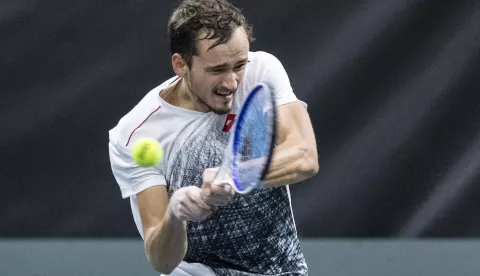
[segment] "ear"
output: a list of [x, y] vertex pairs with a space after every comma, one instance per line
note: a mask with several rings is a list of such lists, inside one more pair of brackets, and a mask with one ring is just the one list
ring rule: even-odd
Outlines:
[[180, 77], [184, 77], [188, 69], [188, 66], [186, 62], [182, 57], [180, 54], [176, 53], [172, 55], [172, 67], [174, 72]]

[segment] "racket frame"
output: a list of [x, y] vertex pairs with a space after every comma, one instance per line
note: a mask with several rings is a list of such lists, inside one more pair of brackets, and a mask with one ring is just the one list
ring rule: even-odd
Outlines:
[[[277, 108], [274, 93], [266, 84], [259, 82], [254, 87], [245, 100], [236, 119], [233, 129], [233, 133], [229, 139], [229, 143], [225, 151], [224, 159], [217, 174], [214, 179], [213, 184], [218, 185], [223, 185], [227, 184], [232, 186], [238, 194], [247, 194], [252, 190], [261, 186], [261, 182], [266, 177], [273, 157], [273, 153], [277, 136]], [[271, 104], [271, 112], [272, 120], [270, 137], [271, 141], [265, 165], [261, 174], [260, 181], [256, 185], [244, 190], [239, 190], [237, 180], [238, 178], [234, 175], [236, 171], [236, 165], [234, 157], [238, 149], [237, 148], [240, 137], [239, 134], [242, 129], [244, 117], [251, 102], [257, 93], [261, 93], [261, 89], [270, 94], [268, 98]], [[268, 112], [268, 109], [263, 112]]]

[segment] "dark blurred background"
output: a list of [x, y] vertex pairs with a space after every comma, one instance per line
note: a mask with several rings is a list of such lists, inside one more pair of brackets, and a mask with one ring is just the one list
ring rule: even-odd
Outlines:
[[[289, 74], [291, 83], [298, 97], [307, 102], [317, 138], [321, 170], [313, 179], [291, 186], [296, 224], [301, 237], [480, 237], [480, 55], [480, 1], [442, 0], [298, 0], [234, 0], [254, 26], [255, 41], [251, 49], [270, 52], [279, 58]], [[172, 76], [166, 26], [174, 1], [1, 0], [0, 5], [0, 150], [2, 157], [0, 169], [0, 237], [138, 237], [128, 201], [123, 199], [111, 172], [108, 156], [108, 131], [152, 88]]]

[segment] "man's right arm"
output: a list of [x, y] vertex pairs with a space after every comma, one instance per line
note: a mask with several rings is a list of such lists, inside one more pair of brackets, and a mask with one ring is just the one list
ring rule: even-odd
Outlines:
[[170, 274], [179, 264], [185, 256], [187, 249], [187, 236], [186, 225], [187, 221], [202, 221], [212, 214], [214, 210], [220, 206], [226, 205], [232, 198], [234, 194], [234, 190], [228, 185], [219, 186], [211, 184], [218, 169], [208, 169], [204, 171], [202, 187], [190, 186], [181, 188], [174, 192], [169, 200], [166, 186], [162, 185], [158, 186], [153, 186], [137, 194], [137, 199], [139, 211], [141, 218], [144, 235], [145, 251], [149, 261], [156, 270], [164, 274]]
[[173, 213], [168, 211], [168, 195], [165, 185], [153, 186], [137, 194], [138, 206], [141, 218], [144, 237], [146, 255], [153, 268], [163, 274], [170, 274], [184, 258], [187, 248], [187, 242], [186, 221], [180, 220], [173, 215]]

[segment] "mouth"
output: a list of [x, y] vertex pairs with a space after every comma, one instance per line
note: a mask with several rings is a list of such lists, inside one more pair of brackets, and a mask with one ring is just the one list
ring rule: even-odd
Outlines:
[[214, 91], [214, 94], [221, 97], [227, 98], [231, 98], [234, 93], [233, 91]]

